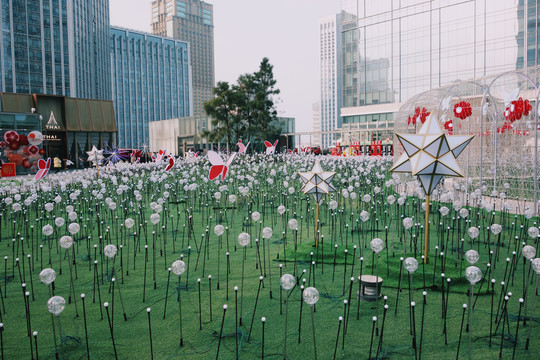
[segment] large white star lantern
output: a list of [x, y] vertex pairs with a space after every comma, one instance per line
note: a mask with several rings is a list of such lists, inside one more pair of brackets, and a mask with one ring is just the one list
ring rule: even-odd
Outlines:
[[91, 150], [92, 151], [87, 151], [88, 157], [88, 161], [92, 161], [93, 162], [93, 166], [98, 166], [99, 161], [103, 160], [104, 158], [103, 154], [103, 150], [98, 150], [94, 145]]
[[447, 136], [442, 132], [438, 123], [431, 115], [422, 126], [419, 130], [417, 134], [396, 134], [405, 151], [390, 170], [392, 172], [410, 173], [414, 176], [416, 175], [424, 190], [426, 195], [430, 195], [443, 176], [454, 177], [463, 177], [462, 171], [456, 159], [463, 151], [473, 138], [473, 136]]
[[318, 205], [321, 199], [324, 194], [335, 191], [335, 189], [331, 183], [330, 183], [334, 176], [335, 176], [335, 172], [325, 171], [324, 172], [318, 160], [317, 159], [311, 171], [303, 172], [298, 172], [304, 184], [300, 190], [305, 194], [312, 194]]

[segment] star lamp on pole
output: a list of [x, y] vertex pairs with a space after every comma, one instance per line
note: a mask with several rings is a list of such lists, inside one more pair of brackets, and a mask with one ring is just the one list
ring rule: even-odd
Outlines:
[[335, 172], [327, 171], [323, 170], [318, 159], [317, 159], [311, 171], [303, 172], [298, 172], [299, 175], [304, 184], [300, 190], [305, 194], [311, 194], [314, 198], [316, 202], [316, 222], [315, 235], [316, 239], [315, 246], [318, 247], [319, 239], [318, 231], [319, 225], [319, 205], [324, 195], [335, 191], [335, 189], [331, 183], [331, 181], [335, 175]]
[[94, 145], [91, 150], [92, 151], [87, 151], [88, 157], [88, 161], [92, 161], [94, 167], [95, 166], [96, 166], [98, 179], [99, 177], [99, 162], [104, 159], [103, 152], [103, 150], [98, 150]]
[[397, 137], [404, 149], [404, 152], [390, 170], [391, 172], [404, 173], [409, 173], [418, 178], [425, 193], [426, 197], [425, 226], [424, 259], [424, 263], [427, 263], [429, 243], [429, 203], [431, 194], [441, 180], [443, 176], [452, 177], [463, 177], [463, 173], [456, 159], [463, 151], [472, 140], [474, 136], [448, 136], [443, 133], [437, 121], [431, 114], [416, 134], [396, 134]]

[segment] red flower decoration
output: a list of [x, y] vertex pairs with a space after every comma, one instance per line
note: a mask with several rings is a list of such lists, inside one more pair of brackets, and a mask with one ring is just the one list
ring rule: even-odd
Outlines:
[[2, 148], [2, 149], [6, 147], [7, 145], [8, 144], [4, 141], [0, 141], [0, 148]]
[[444, 123], [444, 127], [447, 131], [448, 129], [448, 135], [453, 135], [453, 121], [450, 119]]
[[467, 102], [463, 101], [460, 102], [455, 104], [454, 107], [454, 116], [463, 120], [472, 115], [472, 111], [471, 104]]
[[522, 118], [522, 116], [528, 116], [532, 108], [528, 100], [523, 100], [521, 97], [517, 100], [512, 101], [510, 105], [506, 108], [504, 114], [507, 121], [513, 122]]
[[512, 127], [511, 123], [505, 122], [502, 127], [497, 128], [497, 133], [503, 134], [504, 133], [508, 130], [512, 129], [513, 125]]
[[422, 124], [426, 121], [426, 120], [430, 113], [427, 109], [423, 107], [421, 110], [420, 107], [417, 107], [413, 116], [409, 116], [408, 121], [408, 125], [413, 124], [414, 126], [419, 119]]
[[8, 144], [14, 141], [18, 141], [19, 140], [19, 136], [17, 132], [12, 130], [11, 131], [7, 131], [4, 135], [4, 139]]

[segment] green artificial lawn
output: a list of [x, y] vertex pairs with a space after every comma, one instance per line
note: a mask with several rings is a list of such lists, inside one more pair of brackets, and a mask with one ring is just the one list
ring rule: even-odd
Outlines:
[[[209, 198], [201, 199], [180, 190], [165, 204], [159, 225], [153, 226], [149, 220], [153, 212], [147, 204], [157, 198], [143, 190], [145, 206], [140, 214], [126, 205], [132, 200], [125, 193], [117, 202], [117, 210], [111, 212], [102, 200], [95, 205], [90, 187], [82, 190], [81, 203], [75, 206], [81, 228], [70, 255], [56, 244], [69, 223], [63, 202], [50, 213], [44, 212], [42, 206], [56, 195], [50, 193], [25, 215], [2, 208], [0, 256], [8, 258], [0, 265], [2, 301], [2, 353], [5, 359], [30, 358], [36, 344], [28, 332], [37, 331], [39, 359], [55, 359], [54, 325], [60, 359], [111, 359], [115, 356], [107, 312], [102, 303], [108, 302], [116, 352], [119, 359], [156, 359], [214, 359], [219, 351], [219, 359], [235, 359], [237, 333], [240, 359], [260, 359], [263, 349], [262, 317], [266, 318], [264, 329], [264, 357], [274, 359], [283, 358], [286, 340], [288, 359], [310, 359], [314, 357], [314, 335], [319, 359], [353, 359], [367, 359], [370, 352], [372, 358], [414, 359], [409, 295], [417, 302], [414, 311], [417, 352], [423, 359], [456, 359], [464, 305], [469, 302], [469, 285], [462, 275], [468, 263], [462, 261], [462, 251], [471, 248], [464, 227], [452, 229], [453, 243], [438, 226], [431, 226], [431, 246], [428, 266], [420, 266], [413, 276], [414, 292], [409, 292], [409, 276], [402, 272], [400, 280], [401, 257], [415, 256], [410, 245], [411, 233], [403, 234], [400, 214], [423, 215], [410, 197], [407, 209], [387, 206], [388, 213], [377, 231], [371, 220], [345, 237], [343, 223], [353, 223], [359, 212], [358, 203], [346, 204], [344, 219], [332, 225], [326, 207], [321, 211], [323, 243], [321, 248], [314, 248], [313, 219], [309, 219], [306, 209], [313, 205], [302, 196], [286, 205], [304, 216], [298, 236], [296, 274], [301, 285], [317, 287], [321, 298], [313, 308], [302, 302], [300, 286], [296, 286], [289, 292], [287, 333], [285, 329], [286, 292], [279, 287], [280, 274], [294, 273], [294, 234], [286, 228], [290, 213], [281, 217], [273, 210], [281, 200], [241, 199], [225, 212], [221, 206], [208, 206]], [[506, 306], [500, 290], [508, 255], [512, 259], [513, 243], [500, 248], [499, 259], [488, 277], [497, 279], [493, 294], [488, 282], [476, 285], [472, 332], [472, 359], [497, 359], [502, 348], [502, 358], [509, 359], [512, 355], [524, 281], [524, 268], [519, 244], [516, 259], [507, 270], [505, 292], [513, 292]], [[369, 241], [376, 236], [385, 239], [383, 224], [388, 224], [388, 248], [379, 254], [378, 275], [384, 279], [382, 293], [388, 298], [375, 302], [357, 301], [358, 281], [350, 288], [350, 277], [377, 273]], [[517, 340], [516, 359], [540, 358], [539, 326], [536, 318], [525, 327], [521, 321]], [[479, 215], [471, 215], [472, 223], [485, 226], [497, 221], [506, 224], [501, 237], [505, 243], [517, 234], [526, 241], [519, 228], [532, 222], [506, 214], [489, 215], [479, 211]], [[59, 317], [52, 317], [47, 310], [50, 289], [39, 281], [39, 271], [50, 265], [57, 273], [53, 294], [63, 296], [68, 303]], [[451, 282], [442, 289], [440, 256], [435, 262], [435, 245], [447, 244], [444, 271]], [[487, 267], [487, 234], [483, 232], [473, 247], [480, 249], [479, 268], [484, 272]], [[41, 228], [59, 216], [66, 218], [66, 224], [47, 238], [41, 234]], [[183, 255], [188, 270], [179, 278], [167, 269]], [[113, 262], [102, 255], [104, 246], [111, 243], [122, 247]], [[464, 324], [458, 358], [467, 358], [469, 337]], [[243, 251], [236, 238], [243, 230], [252, 235], [250, 244]], [[230, 228], [219, 240], [212, 230], [218, 222]], [[265, 212], [258, 227], [250, 218], [250, 209]], [[126, 217], [134, 217], [136, 226], [127, 233], [122, 225]], [[275, 233], [268, 241], [261, 238], [263, 226], [271, 226]], [[534, 293], [534, 278], [531, 274], [528, 296], [529, 316]], [[183, 343], [180, 347], [180, 331], [178, 290], [181, 298]], [[371, 344], [373, 317], [378, 315], [378, 333]], [[29, 292], [27, 317], [22, 281]], [[530, 325], [532, 329], [529, 350], [524, 349]], [[463, 250], [456, 244], [461, 236], [466, 239]], [[287, 237], [286, 255], [283, 250], [282, 231]], [[71, 277], [68, 261], [75, 253]], [[439, 222], [435, 209], [431, 215], [433, 223]], [[490, 238], [491, 250], [495, 249], [496, 240]], [[334, 243], [338, 245], [334, 267]], [[151, 191], [157, 193], [165, 189], [159, 186]], [[418, 250], [416, 256], [420, 263], [422, 250]], [[83, 308], [80, 293], [86, 294]], [[227, 250], [229, 254], [229, 271], [227, 276]], [[116, 278], [114, 293], [111, 279]], [[243, 322], [236, 327], [236, 317]], [[346, 266], [344, 249], [348, 249]], [[346, 319], [339, 325], [340, 315]], [[88, 334], [88, 354], [85, 329]]]

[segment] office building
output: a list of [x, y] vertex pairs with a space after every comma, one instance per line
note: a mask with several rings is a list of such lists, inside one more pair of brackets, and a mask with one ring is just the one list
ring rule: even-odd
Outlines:
[[191, 90], [189, 56], [189, 48], [186, 42], [126, 29], [112, 27], [110, 31], [111, 35], [111, 43], [112, 89], [118, 126], [118, 141], [119, 147], [128, 148], [138, 148], [149, 143], [149, 122], [192, 115], [191, 103]]
[[[332, 131], [341, 126], [340, 110], [341, 106], [341, 85], [342, 77], [341, 72], [342, 68], [340, 65], [342, 60], [341, 37], [341, 14], [320, 18], [319, 23], [320, 53], [320, 71], [321, 87], [320, 110], [320, 122], [319, 131]], [[323, 134], [317, 135], [314, 140], [315, 145], [321, 145], [326, 150], [336, 138], [334, 134]]]
[[313, 128], [312, 126], [313, 134], [311, 141], [311, 144], [315, 146], [321, 146], [321, 137], [322, 137], [320, 132], [321, 130], [321, 105], [320, 101], [319, 101], [312, 104], [312, 120]]
[[214, 30], [213, 5], [197, 0], [153, 0], [152, 5], [152, 34], [169, 37], [189, 42], [191, 62], [193, 73], [193, 107], [195, 116], [206, 115], [202, 104], [212, 98], [212, 89], [215, 83], [214, 46]]
[[111, 91], [109, 45], [109, 0], [28, 0], [24, 1], [0, 0], [0, 91], [14, 93], [36, 93], [98, 99], [111, 99]]
[[343, 130], [355, 133], [362, 141], [381, 140], [393, 132], [394, 124], [393, 119], [401, 104], [416, 94], [461, 80], [475, 78], [538, 64], [539, 55], [537, 41], [538, 15], [538, 1], [522, 1], [428, 0], [373, 1], [365, 0], [342, 0], [342, 42], [343, 59], [341, 64], [343, 73], [342, 108]]

